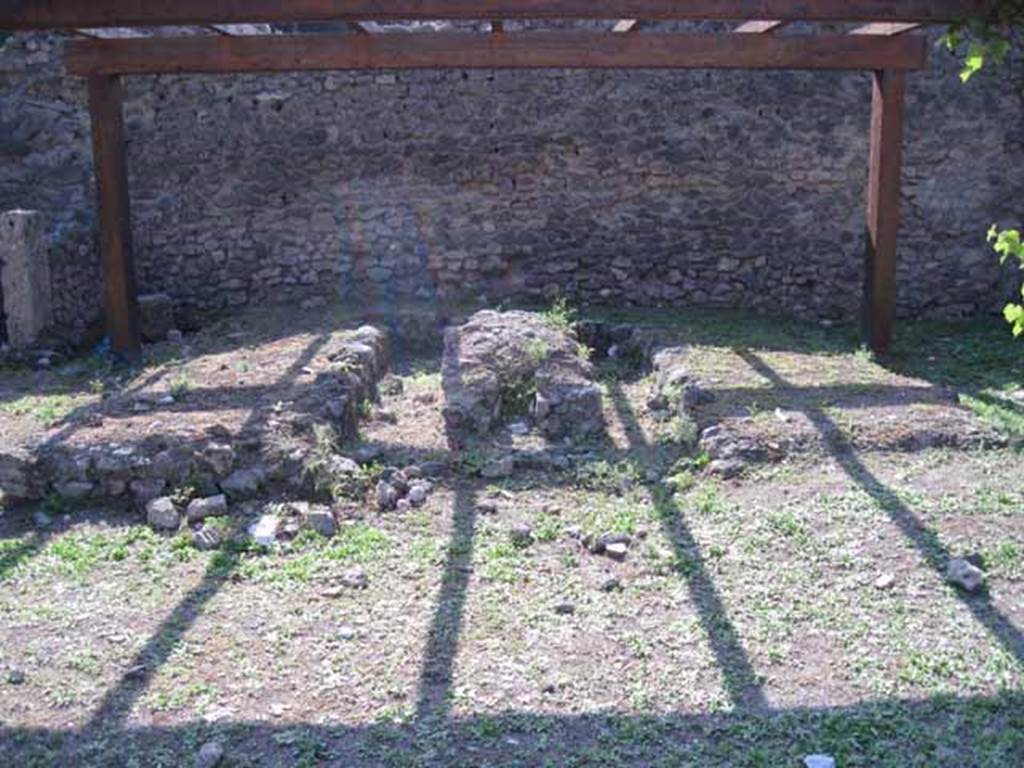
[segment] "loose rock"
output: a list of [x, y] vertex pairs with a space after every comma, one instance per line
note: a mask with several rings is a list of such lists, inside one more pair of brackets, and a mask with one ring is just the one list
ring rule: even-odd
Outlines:
[[160, 497], [149, 502], [146, 506], [147, 523], [153, 528], [161, 530], [177, 530], [181, 520], [180, 514], [171, 499], [167, 497]]
[[421, 483], [418, 483], [411, 486], [408, 495], [409, 502], [414, 506], [420, 506], [426, 502], [428, 491], [427, 486]]
[[224, 756], [224, 751], [222, 746], [218, 742], [212, 741], [203, 745], [196, 758], [195, 763], [196, 768], [215, 768], [222, 760]]
[[876, 589], [884, 591], [892, 588], [895, 584], [896, 579], [894, 575], [890, 573], [886, 573], [879, 576], [874, 582], [874, 586]]
[[236, 470], [220, 483], [221, 490], [232, 498], [248, 498], [256, 495], [265, 482], [265, 471], [258, 467], [254, 468]]
[[946, 575], [947, 581], [969, 592], [976, 592], [985, 584], [985, 575], [983, 571], [966, 559], [957, 558], [949, 561]]
[[248, 528], [248, 534], [256, 544], [266, 547], [270, 547], [275, 543], [278, 531], [281, 523], [280, 519], [276, 514], [268, 513], [263, 515], [253, 524]]
[[805, 757], [804, 761], [806, 768], [835, 768], [836, 764], [835, 760], [832, 756], [816, 754], [818, 755], [810, 755]]
[[212, 550], [218, 548], [223, 542], [223, 536], [219, 530], [210, 526], [203, 526], [202, 528], [192, 531], [191, 536], [192, 545], [197, 549], [204, 551]]
[[566, 601], [555, 604], [554, 609], [555, 613], [559, 615], [570, 615], [575, 613], [575, 605], [567, 601]]
[[304, 511], [304, 517], [307, 525], [322, 536], [327, 537], [333, 536], [336, 532], [337, 526], [333, 512], [329, 507], [320, 505], [311, 505]]
[[534, 540], [531, 527], [525, 524], [520, 524], [512, 527], [509, 532], [510, 540], [515, 547], [522, 548], [530, 546]]
[[500, 458], [490, 461], [481, 468], [481, 476], [490, 479], [497, 479], [507, 477], [513, 474], [515, 467], [515, 459], [511, 456], [505, 456]]
[[353, 589], [366, 589], [369, 584], [368, 577], [362, 568], [357, 567], [348, 570], [343, 573], [340, 580], [343, 586]]
[[385, 480], [379, 480], [376, 489], [376, 499], [378, 508], [382, 511], [387, 511], [395, 508], [399, 497], [398, 490], [390, 483]]
[[210, 497], [192, 500], [189, 504], [186, 511], [186, 516], [189, 523], [194, 523], [202, 521], [209, 517], [226, 515], [228, 511], [226, 495], [220, 494]]

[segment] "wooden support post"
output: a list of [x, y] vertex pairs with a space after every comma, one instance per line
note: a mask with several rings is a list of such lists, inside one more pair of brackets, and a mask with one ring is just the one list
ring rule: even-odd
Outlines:
[[87, 78], [92, 129], [94, 164], [95, 168], [106, 318], [112, 350], [124, 362], [135, 363], [141, 359], [141, 344], [138, 307], [132, 252], [130, 217], [123, 126], [122, 94], [120, 77], [116, 75], [94, 75]]
[[896, 244], [899, 225], [901, 162], [904, 116], [905, 75], [902, 71], [884, 70], [874, 72], [870, 136], [870, 162], [867, 195], [867, 243], [865, 265], [863, 318], [865, 339], [877, 354], [887, 354], [892, 340], [896, 299]]

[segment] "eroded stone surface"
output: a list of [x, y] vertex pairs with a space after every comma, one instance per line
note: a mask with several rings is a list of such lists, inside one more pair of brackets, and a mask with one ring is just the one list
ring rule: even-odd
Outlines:
[[571, 332], [551, 325], [539, 314], [521, 311], [501, 312], [487, 310], [476, 313], [465, 324], [446, 329], [442, 373], [445, 395], [444, 418], [450, 441], [458, 444], [473, 436], [485, 435], [501, 424], [530, 415], [538, 428], [549, 438], [592, 435], [603, 428], [601, 391], [591, 380], [592, 366], [580, 352], [580, 344]]
[[0, 214], [0, 281], [3, 287], [0, 293], [3, 303], [1, 316], [5, 319], [7, 340], [16, 347], [31, 345], [52, 321], [50, 264], [44, 237], [43, 217], [39, 212], [15, 210]]

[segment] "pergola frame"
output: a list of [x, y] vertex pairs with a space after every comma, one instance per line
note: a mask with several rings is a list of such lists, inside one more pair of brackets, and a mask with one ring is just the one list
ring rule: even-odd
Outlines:
[[[8, 0], [0, 9], [0, 29], [72, 29], [88, 37], [68, 44], [65, 57], [68, 73], [88, 77], [107, 321], [113, 351], [128, 361], [139, 360], [141, 351], [123, 129], [121, 76], [133, 74], [266, 72], [333, 69], [556, 68], [678, 69], [703, 68], [867, 70], [873, 74], [863, 316], [866, 341], [879, 355], [889, 351], [895, 314], [895, 279], [906, 72], [925, 65], [926, 38], [906, 33], [923, 24], [947, 22], [986, 12], [986, 0], [536, 0], [208, 0]], [[356, 35], [249, 35], [239, 25], [327, 20], [349, 22]], [[408, 34], [379, 31], [378, 23], [399, 20], [486, 21], [488, 34], [436, 32]], [[641, 30], [646, 21], [734, 20], [739, 25], [725, 34], [666, 34]], [[608, 20], [615, 23], [604, 33], [588, 31], [509, 31], [505, 22], [554, 19]], [[105, 27], [200, 25], [209, 34], [189, 37], [98, 37]], [[789, 22], [861, 23], [847, 34], [774, 35]]]

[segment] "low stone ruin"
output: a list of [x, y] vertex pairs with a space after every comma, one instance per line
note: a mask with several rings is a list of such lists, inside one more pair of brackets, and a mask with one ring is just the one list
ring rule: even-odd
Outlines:
[[592, 368], [585, 348], [571, 331], [548, 321], [543, 315], [522, 311], [501, 312], [488, 310], [475, 313], [465, 324], [448, 328], [445, 333], [442, 378], [446, 401], [443, 413], [449, 440], [456, 447], [475, 437], [486, 435], [498, 426], [515, 419], [531, 418], [538, 429], [549, 439], [585, 438], [603, 430], [602, 391], [592, 380]]
[[79, 447], [47, 442], [32, 447], [0, 445], [0, 490], [5, 498], [15, 501], [43, 499], [52, 495], [65, 502], [129, 499], [141, 507], [188, 483], [206, 498], [224, 494], [229, 502], [252, 497], [271, 486], [290, 483], [297, 486], [304, 482], [304, 469], [316, 424], [328, 426], [341, 441], [355, 435], [358, 426], [360, 402], [375, 397], [377, 383], [388, 370], [388, 346], [385, 332], [366, 325], [340, 339], [325, 353], [330, 363], [304, 395], [288, 419], [274, 415], [267, 421], [272, 440], [255, 428], [235, 434], [223, 426], [214, 426], [192, 439], [158, 434], [150, 435], [133, 444], [103, 443]]

